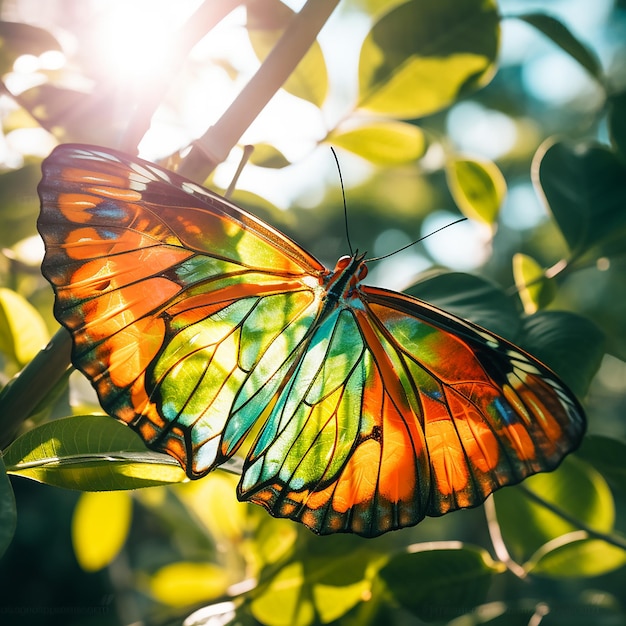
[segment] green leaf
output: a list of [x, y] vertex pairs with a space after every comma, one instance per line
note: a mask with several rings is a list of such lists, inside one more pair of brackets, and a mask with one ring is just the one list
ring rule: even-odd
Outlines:
[[[189, 481], [177, 487], [176, 495], [189, 511], [193, 512], [195, 519], [202, 523], [211, 536], [219, 540], [226, 540], [232, 542], [241, 542], [250, 528], [249, 517], [250, 507], [242, 505], [236, 497], [237, 477], [225, 472], [214, 472], [202, 480]], [[214, 514], [219, 509], [220, 515]], [[273, 547], [279, 549], [280, 545]]]
[[272, 145], [265, 143], [259, 143], [254, 145], [254, 149], [250, 158], [250, 163], [260, 167], [279, 169], [290, 165], [290, 161], [277, 149]]
[[307, 626], [314, 621], [314, 608], [310, 594], [306, 593], [303, 562], [295, 560], [283, 568], [271, 580], [261, 593], [254, 598], [250, 606], [253, 616], [267, 626]]
[[388, 166], [399, 165], [417, 160], [424, 155], [426, 148], [426, 141], [422, 130], [414, 125], [396, 121], [379, 121], [366, 123], [346, 131], [338, 129], [329, 134], [326, 141], [338, 147], [345, 149], [377, 165]]
[[528, 626], [530, 620], [538, 613], [536, 609], [537, 605], [536, 601], [522, 602], [515, 604], [509, 602], [488, 604], [474, 612], [472, 621], [466, 626], [476, 626], [484, 624], [490, 626]]
[[461, 159], [449, 159], [446, 169], [447, 178], [450, 191], [458, 207], [466, 217], [479, 220], [492, 226], [496, 221], [506, 193], [506, 182], [498, 167], [491, 161], [483, 160]]
[[[19, 104], [35, 118], [40, 126], [65, 142], [76, 141], [98, 145], [108, 145], [111, 135], [124, 132], [128, 125], [128, 118], [121, 114], [114, 104], [115, 96], [106, 90], [93, 94], [82, 89], [60, 86], [47, 82], [27, 89], [19, 94]], [[95, 118], [100, 123], [94, 124]]]
[[184, 562], [181, 561], [169, 564], [159, 569], [152, 575], [149, 586], [152, 596], [161, 603], [175, 607], [183, 607], [213, 600], [219, 597], [225, 593], [230, 583], [230, 577], [224, 569], [212, 563]]
[[[279, 0], [248, 0], [246, 4], [247, 10], [247, 31], [255, 53], [260, 61], [264, 60], [272, 49], [293, 17], [294, 12]], [[298, 64], [294, 71], [283, 85], [283, 89], [295, 96], [306, 100], [319, 107], [324, 103], [328, 89], [328, 76], [325, 60], [319, 44], [316, 40], [313, 45]]]
[[[96, 130], [95, 136], [100, 135], [93, 126], [93, 112], [89, 110], [89, 96], [85, 92], [48, 83], [43, 83], [23, 91], [19, 97], [19, 103], [37, 119], [41, 126], [51, 133], [55, 130], [67, 140], [67, 130], [68, 119], [75, 115], [79, 118], [75, 121], [71, 119], [71, 124], [76, 123], [77, 131], [84, 130], [88, 133], [88, 127], [91, 122], [91, 135]], [[80, 116], [75, 112], [82, 110]]]
[[307, 578], [312, 584], [312, 596], [317, 613], [322, 623], [328, 623], [337, 620], [370, 595], [371, 583], [367, 575], [367, 570], [374, 559], [379, 558], [368, 551], [357, 549], [347, 555], [333, 558], [323, 557], [313, 558], [305, 561], [305, 571]]
[[606, 478], [615, 494], [623, 499], [626, 498], [626, 466], [624, 462], [626, 458], [626, 443], [600, 435], [589, 435], [585, 437], [577, 455], [588, 462]]
[[[314, 614], [323, 623], [333, 622], [340, 618], [371, 594], [371, 577], [367, 575], [370, 568], [375, 569], [381, 560], [381, 556], [369, 550], [356, 548], [349, 538], [344, 541], [330, 543], [336, 550], [325, 550], [324, 546], [311, 546], [311, 550], [315, 549], [315, 556], [307, 556], [300, 561], [290, 563], [286, 566], [265, 585], [258, 590], [252, 604], [252, 612], [259, 621], [272, 626], [295, 623], [306, 624], [311, 623]], [[304, 555], [302, 548], [299, 554]]]
[[11, 70], [14, 62], [19, 56], [27, 54], [38, 56], [47, 51], [55, 50], [60, 51], [61, 47], [57, 40], [46, 30], [28, 24], [4, 21], [0, 21], [0, 66], [2, 75]]
[[[554, 626], [624, 626], [624, 615], [619, 601], [607, 592], [579, 587], [566, 587], [565, 595], [559, 597], [547, 596], [546, 590], [550, 588], [542, 581], [538, 581], [537, 587], [542, 599], [546, 599], [545, 603], [538, 600], [537, 596], [529, 590], [529, 585], [525, 583], [526, 593], [522, 591], [516, 599], [500, 594], [496, 600], [481, 607], [471, 615], [471, 621], [466, 618], [450, 623], [456, 626], [527, 626], [531, 625]], [[580, 588], [580, 592], [571, 590]]]
[[[138, 525], [149, 520], [150, 526], [156, 525], [160, 528], [159, 533], [164, 533], [172, 538], [176, 546], [176, 553], [195, 560], [213, 561], [216, 556], [217, 545], [225, 545], [220, 538], [216, 540], [194, 514], [196, 510], [190, 510], [185, 503], [178, 498], [179, 491], [183, 484], [166, 486], [157, 486], [146, 489], [140, 489], [132, 491], [133, 501], [142, 508], [138, 515]], [[154, 567], [165, 564], [160, 559], [152, 562]], [[221, 508], [219, 512], [211, 511], [215, 517], [221, 517], [222, 513]], [[236, 541], [235, 545], [244, 545]]]
[[558, 537], [580, 530], [578, 526], [539, 503], [545, 501], [557, 510], [563, 511], [566, 515], [599, 532], [611, 532], [614, 521], [614, 503], [609, 487], [601, 475], [585, 462], [571, 456], [566, 458], [557, 470], [532, 476], [524, 481], [522, 485], [501, 489], [494, 494], [497, 516], [504, 541], [509, 551], [517, 561], [525, 561], [542, 546]]
[[585, 144], [572, 145], [562, 142], [547, 142], [536, 152], [533, 167], [534, 181], [540, 188], [573, 256], [579, 256], [596, 246], [605, 247], [610, 244], [620, 251], [626, 247], [626, 168], [610, 150], [599, 145]]
[[5, 465], [2, 456], [0, 456], [0, 558], [4, 554], [11, 542], [15, 532], [17, 515], [15, 499], [12, 487], [6, 472]]
[[20, 475], [48, 484], [73, 489], [96, 491], [130, 489], [162, 484], [176, 483], [185, 480], [185, 475], [181, 467], [172, 457], [147, 450], [139, 436], [127, 426], [107, 416], [97, 415], [84, 415], [58, 419], [41, 425], [20, 436], [7, 448], [4, 458], [9, 473]]
[[359, 106], [370, 111], [400, 118], [413, 118], [425, 116], [446, 107], [461, 95], [487, 84], [494, 74], [499, 36], [499, 19], [495, 0], [442, 0], [438, 2], [424, 2], [420, 0], [410, 0], [385, 13], [368, 34], [362, 46], [359, 65]]
[[118, 492], [83, 493], [78, 500], [72, 519], [72, 542], [78, 562], [84, 570], [90, 572], [97, 571], [110, 564], [122, 547], [129, 532], [132, 513], [132, 499], [128, 493]]
[[[275, 563], [284, 558], [289, 553], [293, 551], [298, 535], [298, 526], [289, 520], [282, 520], [271, 517], [267, 515], [263, 511], [263, 516], [260, 520], [259, 524], [255, 527], [255, 548], [257, 552], [260, 564], [266, 564]], [[236, 486], [234, 486], [232, 491], [236, 491]], [[256, 507], [249, 510], [256, 510]]]
[[557, 372], [567, 385], [580, 397], [585, 397], [590, 383], [600, 366], [605, 350], [605, 340], [601, 331], [589, 320], [572, 313], [560, 311], [542, 311], [525, 319], [519, 341], [519, 345]]
[[453, 618], [470, 611], [485, 600], [494, 574], [502, 572], [505, 568], [494, 563], [486, 551], [470, 546], [434, 549], [427, 543], [420, 551], [396, 555], [381, 569], [379, 575], [386, 584], [391, 594], [399, 604], [425, 621], [435, 621]]
[[464, 319], [469, 320], [503, 337], [515, 340], [522, 322], [513, 299], [508, 296], [495, 284], [481, 277], [458, 272], [436, 272], [424, 276], [418, 283], [407, 289], [406, 293], [432, 304]]
[[525, 311], [528, 314], [532, 314], [545, 307], [553, 300], [556, 293], [556, 287], [553, 281], [546, 277], [544, 269], [530, 256], [520, 253], [516, 253], [513, 257], [513, 261], [512, 265], [514, 278], [517, 289]]
[[0, 245], [9, 248], [24, 239], [36, 234], [35, 225], [39, 210], [39, 204], [37, 199], [36, 188], [41, 176], [40, 166], [35, 164], [23, 167], [17, 170], [11, 170], [0, 174], [0, 196], [2, 200], [0, 204]]
[[575, 541], [568, 542], [545, 551], [541, 551], [540, 555], [532, 559], [532, 564], [526, 564], [527, 571], [533, 574], [561, 578], [570, 578], [589, 577], [602, 575], [621, 567], [626, 564], [626, 550], [607, 543], [599, 539], [582, 539]]
[[531, 13], [518, 16], [518, 18], [530, 24], [549, 38], [558, 46], [580, 64], [584, 68], [601, 84], [603, 83], [603, 74], [601, 66], [598, 59], [592, 50], [585, 45], [577, 38], [572, 33], [562, 22], [555, 18], [543, 13]]
[[5, 288], [0, 288], [0, 350], [14, 360], [18, 365], [23, 366], [33, 358], [41, 349], [45, 347], [49, 339], [49, 335], [45, 324], [40, 314], [32, 305], [16, 292]]
[[626, 90], [608, 97], [608, 129], [612, 145], [621, 158], [622, 162], [626, 162]]

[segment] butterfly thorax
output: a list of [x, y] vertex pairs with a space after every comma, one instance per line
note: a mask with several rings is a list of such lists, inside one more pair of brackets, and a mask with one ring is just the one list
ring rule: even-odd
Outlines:
[[325, 286], [327, 306], [335, 306], [344, 299], [349, 299], [353, 290], [367, 275], [368, 269], [363, 259], [365, 255], [356, 253], [351, 256], [346, 255], [338, 259], [333, 272], [328, 275]]

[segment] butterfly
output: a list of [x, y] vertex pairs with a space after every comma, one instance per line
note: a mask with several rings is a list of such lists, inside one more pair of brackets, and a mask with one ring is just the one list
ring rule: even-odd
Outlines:
[[295, 519], [319, 534], [349, 532], [369, 537], [416, 524], [424, 518], [482, 503], [492, 492], [537, 472], [553, 470], [580, 442], [585, 429], [584, 412], [574, 395], [549, 369], [527, 353], [489, 331], [408, 295], [362, 284], [368, 270], [363, 253], [340, 258], [332, 271], [278, 230], [211, 191], [151, 163], [105, 148], [70, 144], [58, 146], [44, 162], [38, 228], [47, 248], [41, 270], [55, 291], [54, 316], [72, 334], [72, 363], [90, 380], [105, 411], [132, 427], [150, 448], [173, 455], [192, 479], [200, 478], [232, 457], [246, 441], [247, 450], [237, 493], [239, 499], [263, 505], [273, 516]]

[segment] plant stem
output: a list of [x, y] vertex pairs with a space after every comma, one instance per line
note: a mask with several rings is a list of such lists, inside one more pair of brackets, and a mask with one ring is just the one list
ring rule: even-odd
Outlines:
[[560, 517], [575, 527], [586, 532], [589, 537], [602, 540], [611, 545], [626, 550], [626, 538], [615, 534], [610, 534], [598, 531], [583, 522], [556, 505], [542, 498], [531, 490], [523, 485], [518, 485], [527, 497]]
[[308, 0], [300, 12], [294, 16], [290, 24], [255, 74], [215, 125], [209, 128], [205, 134], [196, 142], [182, 164], [179, 173], [200, 182], [204, 181], [214, 168], [225, 159], [245, 131], [291, 74], [315, 40], [319, 32], [338, 4], [340, 0]]
[[526, 570], [512, 558], [507, 548], [502, 536], [495, 506], [492, 495], [485, 500], [484, 507], [489, 533], [495, 553], [499, 560], [516, 576], [523, 580], [526, 576]]
[[169, 45], [170, 55], [157, 80], [150, 82], [143, 91], [141, 99], [137, 104], [137, 108], [132, 114], [127, 131], [120, 146], [122, 150], [136, 154], [137, 146], [149, 128], [151, 119], [155, 111], [176, 79], [177, 74], [194, 46], [223, 19], [238, 6], [242, 4], [245, 0], [205, 0], [176, 33]]

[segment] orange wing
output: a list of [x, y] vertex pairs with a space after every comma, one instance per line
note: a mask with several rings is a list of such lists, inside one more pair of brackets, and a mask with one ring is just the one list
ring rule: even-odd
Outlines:
[[479, 504], [495, 489], [552, 468], [580, 442], [585, 426], [583, 411], [574, 396], [544, 365], [497, 336], [409, 296], [358, 284], [368, 271], [361, 255], [340, 259], [333, 273], [280, 232], [211, 192], [156, 166], [107, 149], [69, 145], [58, 147], [43, 164], [39, 229], [47, 248], [42, 270], [56, 291], [55, 316], [73, 334], [73, 362], [92, 382], [106, 411], [132, 426], [152, 448], [174, 455], [192, 478], [199, 478], [234, 454], [253, 427], [259, 432], [247, 455], [237, 495], [265, 506], [273, 515], [299, 520], [318, 533], [353, 532], [369, 537], [417, 523], [424, 517]]
[[[426, 515], [437, 516], [457, 509], [479, 505], [497, 488], [517, 483], [531, 474], [554, 469], [566, 454], [578, 446], [586, 427], [583, 411], [575, 397], [549, 369], [518, 348], [483, 329], [411, 297], [372, 287], [360, 287], [316, 330], [307, 353], [276, 404], [245, 464], [239, 495], [265, 506], [274, 514], [299, 520], [319, 533], [350, 532], [371, 536], [418, 523]], [[314, 358], [313, 347], [322, 347]]]

